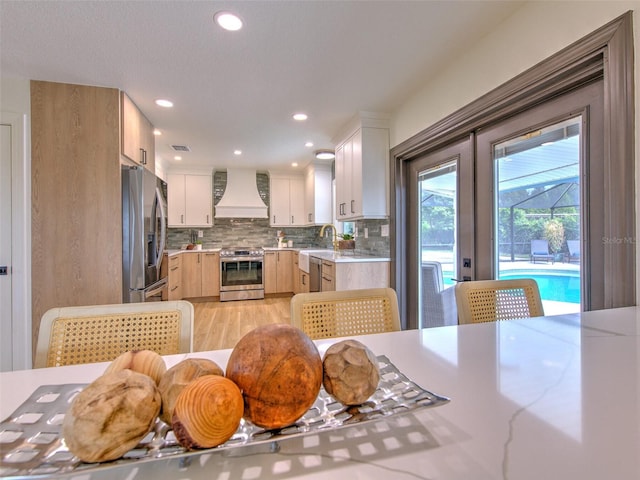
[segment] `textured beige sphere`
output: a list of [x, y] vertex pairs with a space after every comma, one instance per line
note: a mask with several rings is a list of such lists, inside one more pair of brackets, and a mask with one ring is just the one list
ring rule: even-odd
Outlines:
[[153, 427], [161, 406], [161, 399], [155, 383], [149, 376], [127, 369], [103, 375], [90, 384], [75, 397], [63, 420], [62, 433], [66, 444], [71, 452], [85, 462], [101, 462], [117, 459], [136, 446]]
[[376, 390], [380, 379], [380, 374], [377, 359], [371, 350], [362, 343], [355, 340], [350, 339], [338, 342], [330, 346], [323, 357], [323, 384], [326, 391], [344, 405], [358, 405], [366, 402]]

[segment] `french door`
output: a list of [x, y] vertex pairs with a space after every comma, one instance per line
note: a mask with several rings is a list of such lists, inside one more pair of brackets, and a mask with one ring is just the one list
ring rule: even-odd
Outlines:
[[468, 256], [460, 253], [473, 251], [473, 208], [473, 162], [472, 151], [473, 139], [469, 137], [407, 163], [407, 238], [409, 242], [407, 250], [407, 261], [413, 268], [412, 280], [407, 283], [408, 295], [414, 300], [410, 303], [409, 326], [421, 328], [457, 324], [457, 314], [453, 286], [454, 282], [465, 278], [471, 280], [473, 269]]
[[603, 103], [602, 82], [598, 81], [477, 132], [476, 185], [477, 216], [476, 241], [476, 279], [488, 279], [530, 277], [538, 282], [546, 314], [558, 314], [603, 307], [603, 258], [602, 241], [604, 225], [603, 196]]

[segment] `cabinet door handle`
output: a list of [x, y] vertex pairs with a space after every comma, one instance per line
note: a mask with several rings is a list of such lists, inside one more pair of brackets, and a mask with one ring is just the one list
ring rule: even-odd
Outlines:
[[302, 285], [306, 285], [306, 276], [304, 275], [302, 275]]
[[354, 206], [354, 204], [355, 200], [351, 200], [350, 209], [352, 214], [355, 213]]
[[274, 214], [273, 219], [273, 223], [276, 223], [276, 217]]
[[295, 223], [294, 220], [294, 216], [291, 216], [291, 223], [294, 224]]
[[207, 214], [206, 217], [206, 223], [209, 224], [209, 214]]
[[142, 165], [146, 165], [146, 151], [142, 148], [140, 148], [140, 155], [141, 163]]
[[182, 213], [181, 218], [181, 223], [184, 224], [184, 216]]
[[308, 221], [311, 222], [312, 220], [312, 213], [309, 213], [308, 216]]

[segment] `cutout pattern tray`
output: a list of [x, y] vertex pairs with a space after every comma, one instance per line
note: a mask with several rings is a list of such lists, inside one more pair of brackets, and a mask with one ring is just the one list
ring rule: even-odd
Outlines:
[[190, 456], [236, 448], [240, 449], [267, 444], [295, 436], [306, 435], [375, 421], [383, 417], [408, 413], [424, 408], [446, 404], [449, 399], [426, 390], [410, 380], [395, 367], [386, 356], [377, 356], [380, 368], [381, 377], [377, 390], [366, 403], [358, 406], [346, 407], [334, 399], [322, 388], [314, 405], [293, 425], [277, 430], [264, 430], [243, 419], [236, 433], [225, 443], [212, 449], [189, 451], [178, 444], [170, 427], [158, 419], [153, 430], [132, 450], [120, 459], [110, 462], [90, 464], [81, 461], [68, 451], [60, 432], [65, 412], [75, 397], [87, 384], [46, 385], [40, 387], [11, 415], [0, 424], [0, 477], [17, 479], [69, 474], [103, 469], [126, 463], [151, 461], [155, 459], [180, 458], [188, 462]]

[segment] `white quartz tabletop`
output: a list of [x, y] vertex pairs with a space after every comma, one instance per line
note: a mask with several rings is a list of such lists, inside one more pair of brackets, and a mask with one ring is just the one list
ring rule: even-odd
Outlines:
[[[359, 426], [279, 441], [277, 453], [253, 452], [249, 455], [205, 453], [182, 469], [177, 459], [165, 459], [93, 474], [77, 474], [82, 479], [252, 479], [264, 478], [287, 479], [441, 479], [446, 480], [639, 479], [640, 471], [640, 307], [491, 323], [415, 330], [357, 337], [378, 355], [385, 354], [404, 374], [426, 389], [451, 398], [448, 404]], [[90, 382], [103, 371], [106, 363], [25, 371], [0, 373], [0, 415], [5, 418], [37, 387], [44, 384]], [[230, 350], [191, 353], [187, 356], [210, 358], [225, 367]], [[321, 355], [337, 339], [316, 341]], [[165, 356], [168, 367], [188, 355]]]

